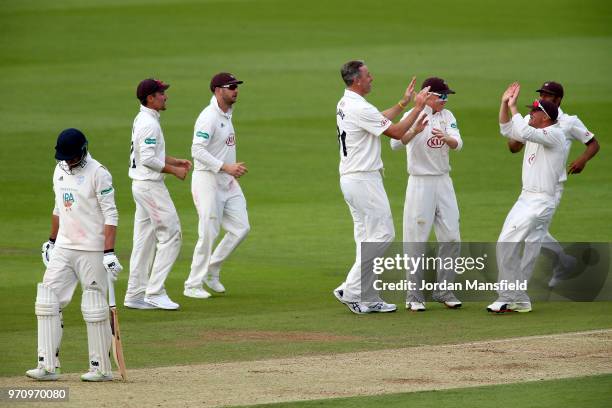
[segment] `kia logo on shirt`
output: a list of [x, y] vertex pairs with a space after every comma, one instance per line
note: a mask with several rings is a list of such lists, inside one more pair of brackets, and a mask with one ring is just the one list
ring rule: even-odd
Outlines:
[[225, 142], [227, 146], [234, 146], [235, 144], [235, 134], [231, 133], [233, 134], [228, 135], [230, 136], [226, 139], [226, 142]]
[[427, 145], [431, 148], [440, 148], [444, 145], [444, 141], [442, 139], [435, 136], [432, 136], [431, 138], [427, 140]]

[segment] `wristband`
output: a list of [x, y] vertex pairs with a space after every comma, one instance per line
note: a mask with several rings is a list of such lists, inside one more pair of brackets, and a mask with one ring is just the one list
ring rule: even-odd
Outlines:
[[104, 254], [110, 253], [114, 253], [114, 248], [110, 249], [104, 250]]
[[53, 245], [55, 242], [57, 240], [50, 237], [49, 238], [49, 243], [50, 241]]
[[398, 105], [401, 109], [405, 109], [406, 107], [406, 105], [403, 105], [401, 100], [397, 103]]

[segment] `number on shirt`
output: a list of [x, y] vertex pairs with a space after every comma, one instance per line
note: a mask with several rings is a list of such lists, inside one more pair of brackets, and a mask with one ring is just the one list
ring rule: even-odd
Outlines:
[[337, 133], [339, 146], [342, 150], [343, 156], [347, 157], [346, 138], [346, 133], [345, 131], [341, 131], [339, 127], [337, 125]]
[[134, 149], [133, 140], [131, 143], [130, 161], [130, 167], [132, 168], [136, 168], [135, 160], [135, 156]]

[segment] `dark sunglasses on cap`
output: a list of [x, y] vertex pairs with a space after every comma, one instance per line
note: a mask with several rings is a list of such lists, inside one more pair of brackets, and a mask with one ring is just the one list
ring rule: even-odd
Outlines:
[[551, 118], [544, 108], [539, 102], [538, 100], [535, 100], [532, 105], [532, 109], [530, 110], [535, 111], [539, 110], [543, 111], [548, 118], [551, 119]]
[[226, 84], [228, 85], [223, 85], [219, 87], [224, 88], [232, 90], [236, 90], [238, 88], [238, 84]]
[[431, 92], [431, 94], [438, 96], [440, 100], [444, 101], [448, 99], [448, 94], [441, 93]]

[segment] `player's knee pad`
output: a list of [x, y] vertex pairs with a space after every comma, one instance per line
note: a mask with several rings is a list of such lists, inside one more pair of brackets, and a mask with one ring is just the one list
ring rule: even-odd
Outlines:
[[54, 290], [49, 286], [40, 282], [37, 287], [37, 295], [35, 305], [35, 313], [37, 317], [38, 327], [38, 365], [50, 371], [54, 371], [59, 365], [58, 357], [62, 334], [62, 321], [59, 300]]
[[90, 368], [95, 368], [106, 374], [111, 373], [111, 368], [109, 354], [112, 336], [110, 326], [108, 304], [104, 295], [100, 291], [96, 290], [87, 289], [83, 291], [81, 307], [83, 315], [87, 328]]

